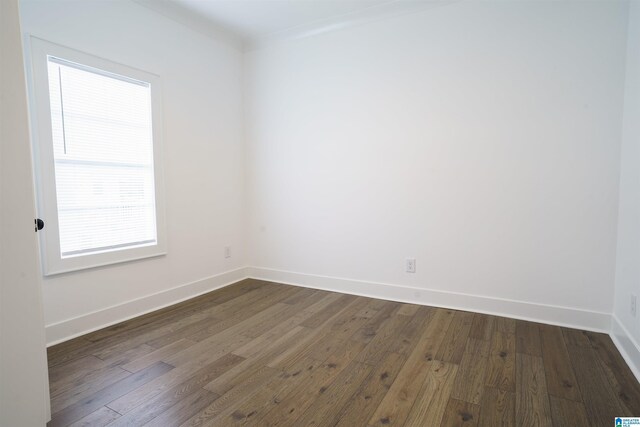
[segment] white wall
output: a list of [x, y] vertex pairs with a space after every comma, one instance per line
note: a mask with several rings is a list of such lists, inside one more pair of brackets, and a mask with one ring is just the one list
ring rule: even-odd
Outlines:
[[[248, 264], [250, 275], [383, 297], [492, 312], [595, 329], [606, 329], [613, 306], [619, 162], [624, 86], [627, 3], [621, 2], [462, 2], [297, 40], [281, 41], [244, 56], [229, 43], [208, 38], [128, 0], [102, 1], [22, 0], [24, 30], [42, 38], [161, 75], [164, 80], [164, 130], [169, 256], [58, 276], [44, 280], [45, 318], [51, 343], [205, 291], [243, 277]], [[404, 259], [417, 257], [417, 274], [404, 273]], [[233, 258], [223, 259], [223, 246], [233, 247]], [[248, 137], [243, 147], [243, 123]], [[242, 113], [243, 91], [247, 109]]]
[[[23, 30], [44, 39], [160, 75], [163, 82], [164, 150], [169, 252], [167, 256], [51, 277], [44, 281], [44, 302], [48, 341], [56, 341], [210, 289], [241, 277], [243, 273], [232, 273], [200, 281], [245, 266], [243, 226], [243, 158], [241, 98], [242, 54], [228, 43], [214, 41], [140, 5], [127, 1], [41, 1], [25, 0], [22, 4]], [[232, 258], [224, 259], [224, 246], [232, 246]], [[192, 282], [199, 282], [170, 292], [165, 291]]]
[[1, 0], [0, 5], [0, 274], [0, 426], [42, 426], [50, 419], [49, 392], [46, 362], [44, 325], [42, 310], [42, 297], [36, 241], [33, 225], [35, 211], [32, 164], [28, 122], [25, 78], [24, 74], [18, 0]]
[[[613, 305], [619, 162], [627, 17], [626, 2], [518, 2], [463, 2], [302, 39], [278, 42], [247, 55], [248, 180], [249, 184], [249, 261], [255, 276], [302, 282], [318, 286], [353, 286], [359, 293], [491, 311], [510, 305], [499, 299], [518, 300], [504, 314], [606, 330]], [[404, 259], [417, 258], [417, 274], [404, 273]], [[364, 281], [326, 281], [320, 275]], [[491, 298], [465, 298], [458, 293]]]
[[640, 316], [632, 317], [630, 309], [631, 293], [640, 297], [640, 2], [634, 0], [630, 5], [627, 53], [627, 61], [624, 106], [624, 118], [621, 153], [620, 195], [616, 273], [615, 282], [614, 327], [613, 331], [629, 355], [634, 359], [630, 361], [636, 368], [640, 366], [640, 348], [637, 343], [640, 342]]

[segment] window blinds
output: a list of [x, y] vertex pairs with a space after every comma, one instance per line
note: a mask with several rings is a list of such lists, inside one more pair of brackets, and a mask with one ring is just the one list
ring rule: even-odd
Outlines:
[[60, 244], [61, 258], [155, 244], [157, 243], [153, 159], [153, 141], [150, 84], [49, 56], [48, 71]]

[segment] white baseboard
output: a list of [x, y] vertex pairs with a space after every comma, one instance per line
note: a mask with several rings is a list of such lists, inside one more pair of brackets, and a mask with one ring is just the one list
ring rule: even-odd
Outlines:
[[380, 283], [300, 273], [256, 267], [244, 267], [156, 293], [46, 326], [47, 347], [96, 330], [187, 300], [247, 278], [271, 281], [287, 284], [388, 300], [476, 312], [581, 329], [599, 332], [611, 333], [612, 338], [635, 373], [640, 365], [640, 353], [637, 346], [618, 322], [611, 323], [611, 314], [573, 308], [539, 304], [505, 299]]
[[614, 314], [612, 317], [612, 324], [610, 336], [622, 356], [632, 371], [638, 381], [640, 381], [640, 347], [633, 337]]
[[539, 304], [521, 301], [388, 284], [300, 273], [257, 267], [243, 267], [166, 290], [53, 324], [46, 326], [47, 346], [51, 346], [102, 328], [175, 304], [224, 287], [247, 278], [269, 281], [292, 285], [394, 301], [476, 312], [592, 331], [608, 333], [635, 376], [640, 382], [640, 347], [615, 315], [567, 307]]
[[640, 347], [615, 315], [573, 308], [541, 304], [505, 299], [396, 285], [300, 273], [257, 267], [244, 267], [199, 280], [60, 322], [46, 326], [47, 347], [183, 301], [184, 301], [248, 278], [381, 299], [482, 313], [599, 332], [608, 333], [624, 359], [636, 377], [640, 382]]
[[598, 332], [610, 333], [611, 328], [611, 314], [567, 307], [539, 304], [513, 300], [411, 287], [300, 273], [257, 267], [247, 267], [247, 274], [250, 278], [362, 296], [402, 302], [462, 310], [507, 317]]
[[150, 295], [132, 300], [126, 302], [45, 326], [47, 346], [51, 346], [102, 328], [163, 308], [195, 297], [226, 286], [247, 278], [247, 268], [240, 268], [179, 286]]

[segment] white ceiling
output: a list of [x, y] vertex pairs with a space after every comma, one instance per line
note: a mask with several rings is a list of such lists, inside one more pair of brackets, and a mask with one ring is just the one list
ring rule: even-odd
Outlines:
[[216, 22], [246, 38], [253, 39], [280, 32], [296, 27], [323, 20], [355, 12], [374, 6], [389, 2], [389, 0], [173, 0], [178, 4], [205, 17], [213, 22]]
[[395, 14], [450, 3], [457, 0], [135, 0], [137, 2], [202, 31], [212, 32], [232, 38], [245, 45], [254, 45], [266, 40], [283, 36], [297, 36], [321, 32], [365, 20], [369, 20], [385, 15]]

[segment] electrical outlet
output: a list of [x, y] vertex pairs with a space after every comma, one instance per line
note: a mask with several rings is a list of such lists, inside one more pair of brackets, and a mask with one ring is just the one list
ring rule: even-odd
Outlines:
[[406, 261], [406, 272], [411, 273], [415, 273], [416, 271], [416, 260], [413, 258], [407, 258]]
[[637, 297], [635, 294], [631, 294], [630, 308], [631, 314], [631, 315], [635, 317], [636, 316], [637, 308]]
[[224, 249], [224, 254], [225, 258], [230, 258], [231, 256], [231, 248], [230, 246], [226, 246]]

